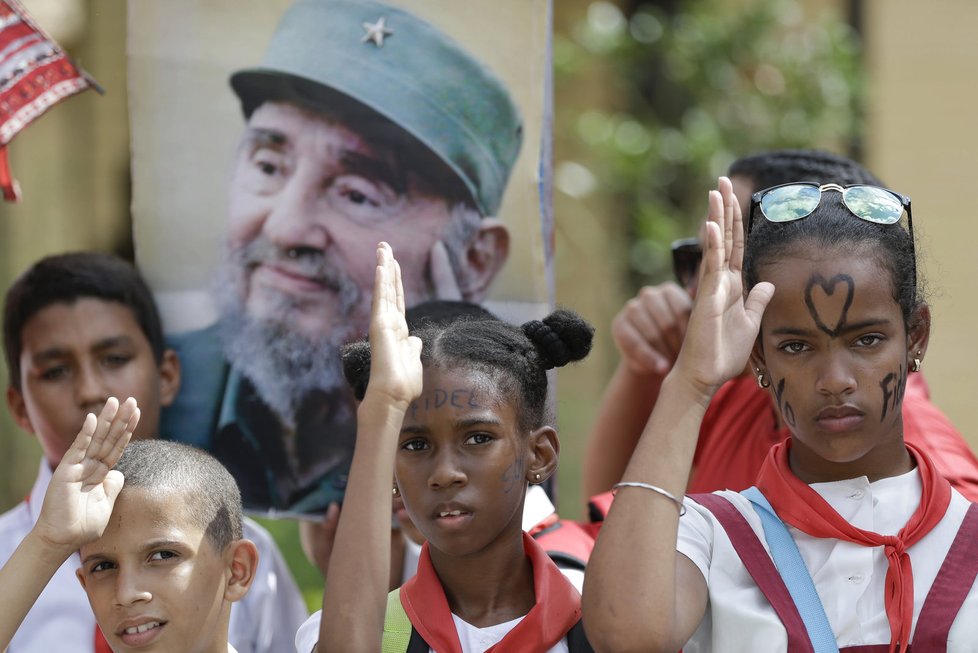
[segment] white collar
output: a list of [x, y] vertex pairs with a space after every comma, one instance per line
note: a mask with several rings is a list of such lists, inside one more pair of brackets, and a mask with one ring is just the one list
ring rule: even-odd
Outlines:
[[538, 524], [555, 513], [556, 511], [555, 507], [541, 485], [530, 485], [526, 494], [523, 511], [522, 520], [522, 527], [524, 531], [529, 531]]

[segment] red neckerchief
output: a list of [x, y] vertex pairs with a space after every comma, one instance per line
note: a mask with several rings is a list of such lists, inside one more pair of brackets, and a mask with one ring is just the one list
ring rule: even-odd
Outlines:
[[[485, 653], [544, 653], [557, 644], [581, 617], [580, 595], [539, 545], [527, 534], [523, 532], [523, 546], [533, 568], [535, 604], [522, 620], [499, 642]], [[455, 625], [443, 589], [432, 564], [427, 542], [422, 548], [416, 575], [402, 586], [399, 594], [402, 605], [412, 624], [431, 649], [439, 653], [462, 653]]]
[[96, 624], [95, 630], [94, 641], [95, 653], [114, 653], [107, 642], [99, 626]]
[[922, 494], [920, 504], [905, 526], [894, 536], [886, 536], [856, 528], [840, 516], [820, 495], [791, 472], [788, 459], [791, 438], [771, 448], [760, 470], [756, 485], [772, 505], [781, 519], [813, 537], [837, 539], [872, 547], [883, 546], [889, 566], [885, 578], [885, 605], [891, 631], [890, 651], [907, 651], [913, 615], [913, 579], [911, 561], [906, 549], [924, 537], [945, 515], [951, 496], [950, 484], [938, 472], [934, 464], [928, 456], [910, 444], [905, 445], [916, 460], [922, 484]]

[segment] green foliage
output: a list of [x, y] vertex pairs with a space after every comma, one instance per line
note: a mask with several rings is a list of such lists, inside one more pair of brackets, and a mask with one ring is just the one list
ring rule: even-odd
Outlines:
[[554, 59], [558, 93], [572, 86], [597, 57], [611, 88], [613, 110], [594, 109], [583, 96], [579, 106], [557, 106], [561, 123], [593, 157], [590, 161], [557, 162], [557, 188], [582, 196], [595, 189], [613, 195], [616, 205], [630, 208], [632, 234], [629, 267], [638, 279], [668, 277], [670, 240], [694, 234], [706, 208], [706, 192], [736, 157], [761, 150], [784, 147], [818, 147], [845, 152], [857, 142], [860, 123], [860, 43], [853, 29], [834, 15], [806, 16], [793, 0], [688, 0], [669, 13], [654, 4], [641, 4], [629, 16], [611, 2], [595, 1], [569, 34], [555, 34]]

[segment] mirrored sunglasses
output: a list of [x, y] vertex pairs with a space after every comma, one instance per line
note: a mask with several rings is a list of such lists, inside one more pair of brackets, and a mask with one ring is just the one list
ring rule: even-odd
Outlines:
[[884, 188], [862, 184], [842, 186], [835, 184], [819, 184], [808, 182], [796, 182], [772, 187], [752, 194], [748, 230], [750, 234], [756, 209], [760, 209], [762, 215], [770, 222], [789, 222], [807, 217], [817, 208], [825, 191], [841, 192], [844, 206], [854, 215], [862, 220], [885, 225], [898, 223], [905, 210], [908, 217], [908, 230], [912, 234], [911, 202], [910, 198]]
[[[910, 198], [885, 188], [862, 184], [845, 185], [831, 184], [820, 185], [813, 182], [795, 182], [776, 186], [752, 194], [747, 234], [751, 233], [755, 213], [757, 208], [769, 222], [788, 222], [805, 218], [815, 211], [821, 200], [824, 191], [841, 192], [843, 205], [857, 218], [873, 223], [885, 225], [898, 224], [905, 210], [907, 217], [907, 230], [911, 239], [911, 246], [915, 249]], [[913, 270], [913, 279], [916, 280], [916, 262], [914, 253]]]

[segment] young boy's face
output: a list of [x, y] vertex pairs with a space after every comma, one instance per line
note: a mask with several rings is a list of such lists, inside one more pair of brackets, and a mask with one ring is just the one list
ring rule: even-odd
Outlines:
[[80, 552], [82, 563], [77, 574], [87, 594], [96, 618], [109, 644], [116, 653], [134, 650], [197, 653], [226, 652], [230, 602], [241, 597], [233, 596], [231, 544], [221, 553], [191, 517], [192, 503], [184, 491], [141, 487], [123, 490], [116, 503], [108, 527], [99, 539], [82, 547]]
[[52, 467], [57, 465], [77, 434], [88, 412], [97, 414], [107, 399], [113, 395], [121, 400], [131, 396], [137, 400], [141, 415], [135, 438], [154, 437], [158, 428], [160, 408], [172, 402], [179, 385], [179, 365], [172, 349], [165, 353], [162, 363], [157, 364], [151, 345], [130, 308], [121, 303], [94, 298], [82, 298], [72, 303], [54, 303], [37, 312], [24, 325], [21, 335], [21, 390], [9, 387], [7, 395], [10, 410], [21, 427], [37, 435], [47, 460]]

